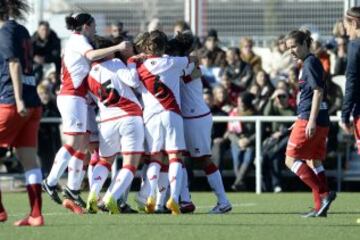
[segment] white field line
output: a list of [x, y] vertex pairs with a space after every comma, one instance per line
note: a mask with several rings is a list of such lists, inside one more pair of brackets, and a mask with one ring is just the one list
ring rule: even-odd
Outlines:
[[[57, 212], [43, 213], [43, 216], [59, 216], [74, 215], [74, 213], [71, 213], [70, 211], [68, 212]], [[258, 205], [255, 203], [235, 203], [237, 204], [232, 204], [233, 209], [234, 208], [243, 207], [252, 207]], [[13, 213], [15, 214], [10, 214], [7, 216], [12, 217], [21, 217], [26, 216], [27, 213]], [[209, 209], [214, 207], [213, 205], [209, 206], [196, 206], [197, 209], [204, 209], [209, 208]]]

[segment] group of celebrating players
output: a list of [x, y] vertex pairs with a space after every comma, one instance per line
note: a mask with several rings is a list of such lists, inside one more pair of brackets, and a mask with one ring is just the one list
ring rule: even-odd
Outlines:
[[[36, 161], [36, 139], [41, 113], [40, 103], [37, 96], [31, 66], [31, 56], [28, 46], [29, 35], [26, 29], [11, 18], [21, 17], [27, 6], [22, 0], [0, 0], [0, 39], [0, 62], [3, 69], [0, 104], [0, 147], [14, 146], [20, 159], [23, 163], [31, 210], [30, 215], [15, 223], [16, 226], [43, 226], [44, 221], [41, 211], [41, 186], [51, 199], [78, 214], [97, 213], [99, 209], [114, 214], [133, 211], [126, 203], [129, 190], [139, 164], [142, 163], [141, 188], [136, 197], [138, 207], [148, 213], [171, 213], [176, 215], [195, 211], [188, 188], [187, 172], [182, 160], [184, 155], [199, 163], [205, 172], [210, 186], [217, 198], [217, 203], [210, 213], [220, 214], [232, 211], [232, 206], [226, 195], [219, 170], [211, 161], [211, 136], [212, 121], [211, 112], [202, 97], [201, 73], [196, 58], [191, 56], [194, 38], [190, 31], [179, 32], [170, 41], [161, 30], [142, 33], [132, 43], [124, 41], [116, 42], [97, 36], [95, 20], [89, 13], [79, 13], [66, 17], [66, 26], [72, 33], [64, 49], [62, 68], [62, 84], [57, 103], [62, 119], [62, 128], [66, 138], [65, 143], [57, 152], [50, 174], [43, 181], [40, 168]], [[326, 140], [329, 128], [329, 118], [325, 101], [326, 90], [321, 63], [310, 51], [311, 36], [307, 30], [295, 30], [288, 34], [286, 44], [293, 56], [301, 62], [302, 70], [299, 79], [300, 99], [298, 105], [298, 119], [293, 125], [286, 152], [286, 165], [306, 184], [311, 188], [314, 196], [314, 209], [305, 217], [326, 217], [329, 207], [337, 195], [328, 188], [323, 163], [326, 155]], [[346, 27], [351, 36], [353, 51], [359, 53], [360, 8], [351, 8], [345, 17]], [[122, 154], [122, 166], [101, 199], [100, 193], [118, 154]], [[357, 65], [359, 61], [356, 54], [347, 72], [351, 81], [346, 88], [348, 93], [352, 87], [351, 83], [359, 78]], [[80, 196], [80, 187], [87, 172], [90, 190], [86, 203]], [[69, 181], [63, 188], [63, 201], [59, 196], [56, 185], [67, 168]], [[352, 90], [346, 99], [347, 106], [358, 108]], [[343, 111], [343, 128], [349, 132], [349, 111]], [[2, 204], [0, 194], [0, 222], [7, 221], [7, 214]]]

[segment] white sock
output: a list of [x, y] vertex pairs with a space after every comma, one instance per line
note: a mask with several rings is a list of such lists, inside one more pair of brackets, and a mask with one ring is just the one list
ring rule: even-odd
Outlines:
[[184, 166], [182, 169], [183, 171], [182, 182], [180, 198], [182, 202], [191, 202], [191, 198], [189, 190], [188, 177], [187, 169]]
[[53, 186], [57, 185], [60, 178], [63, 174], [72, 156], [75, 152], [75, 151], [71, 146], [65, 145], [64, 144], [58, 151], [56, 155], [50, 172], [48, 176], [46, 181], [49, 186]]
[[107, 178], [111, 168], [111, 164], [104, 163], [100, 162], [100, 164], [97, 164], [94, 169], [93, 171], [92, 178], [92, 185], [90, 189], [90, 192], [95, 192], [97, 197], [99, 194]]
[[317, 175], [322, 172], [326, 170], [324, 169], [323, 165], [321, 165], [315, 168], [312, 168], [313, 172]]
[[115, 200], [119, 199], [124, 192], [125, 192], [132, 182], [132, 181], [134, 177], [134, 173], [130, 169], [126, 168], [123, 167], [119, 172], [115, 180], [115, 182], [111, 191], [111, 194]]
[[120, 199], [120, 203], [122, 204], [126, 204], [126, 203], [128, 199], [128, 195], [130, 191], [131, 185], [131, 183], [122, 195], [121, 195]]
[[304, 162], [300, 160], [295, 160], [292, 166], [291, 167], [291, 171], [296, 174], [297, 174], [298, 171]]
[[169, 184], [168, 173], [167, 171], [161, 171], [159, 175], [159, 178], [157, 192], [156, 205], [159, 206], [165, 206], [166, 199], [166, 195]]
[[40, 168], [36, 168], [26, 171], [25, 172], [25, 177], [26, 185], [39, 184], [41, 184], [42, 178], [42, 173]]
[[151, 190], [149, 181], [146, 175], [147, 174], [148, 164], [144, 164], [141, 172], [141, 176], [142, 180], [139, 192], [138, 193], [138, 198], [146, 200], [149, 195]]
[[85, 158], [85, 154], [80, 152], [76, 152], [73, 158], [70, 159], [68, 166], [68, 181], [67, 186], [72, 190], [80, 190], [82, 179], [83, 162]]
[[90, 190], [93, 183], [92, 181], [93, 171], [93, 170], [95, 166], [91, 165], [89, 165], [87, 170], [87, 174], [89, 186], [89, 190]]
[[225, 192], [223, 183], [221, 175], [217, 167], [213, 164], [212, 164], [207, 167], [206, 171], [205, 171], [207, 175], [207, 179], [210, 186], [213, 190], [218, 200], [218, 203], [223, 204], [225, 204], [229, 202], [229, 200], [228, 200]]
[[169, 171], [170, 192], [170, 197], [173, 198], [174, 201], [177, 202], [179, 201], [179, 196], [181, 191], [182, 177], [183, 173], [182, 168], [182, 162], [181, 164], [180, 160], [177, 159], [175, 160], [170, 160]]
[[148, 167], [147, 172], [147, 178], [149, 182], [150, 191], [148, 196], [151, 197], [155, 198], [156, 190], [158, 185], [158, 181], [161, 165], [157, 162], [151, 162]]

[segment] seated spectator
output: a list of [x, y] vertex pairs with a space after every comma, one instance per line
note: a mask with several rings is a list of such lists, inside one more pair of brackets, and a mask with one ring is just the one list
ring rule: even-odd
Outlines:
[[[227, 130], [227, 123], [223, 122], [214, 122], [212, 128], [211, 134], [212, 144], [212, 159], [215, 165], [220, 169], [222, 169], [222, 165], [224, 161], [225, 152], [230, 148], [228, 139], [225, 138], [225, 134]], [[228, 116], [227, 112], [222, 111], [219, 107], [214, 104], [214, 98], [210, 90], [205, 90], [203, 96], [205, 101], [209, 107], [213, 116]]]
[[214, 105], [223, 111], [227, 113], [229, 113], [232, 109], [233, 107], [230, 102], [228, 97], [226, 89], [223, 86], [219, 85], [219, 86], [214, 87], [212, 92], [214, 97]]
[[241, 52], [240, 57], [242, 60], [250, 65], [251, 65], [252, 69], [255, 73], [262, 69], [262, 61], [260, 56], [256, 55], [253, 51], [253, 40], [249, 37], [245, 37], [240, 40], [240, 50]]
[[219, 75], [220, 71], [220, 68], [215, 66], [211, 57], [211, 53], [209, 52], [203, 52], [200, 57], [200, 68], [202, 75], [203, 80], [205, 84], [205, 86], [209, 86], [212, 88], [216, 86], [220, 83], [220, 79]]
[[55, 65], [58, 78], [59, 78], [61, 69], [61, 45], [60, 40], [55, 32], [50, 28], [49, 23], [45, 21], [40, 21], [37, 30], [33, 35], [31, 40], [32, 42], [33, 53], [34, 67], [34, 73], [38, 84], [42, 80], [43, 76], [43, 70], [44, 64], [49, 64], [53, 63]]
[[340, 38], [336, 38], [337, 45], [335, 52], [334, 72], [333, 74], [334, 76], [341, 75], [345, 75], [345, 73], [347, 62], [347, 39], [343, 37], [338, 37]]
[[131, 41], [133, 40], [133, 36], [128, 35], [128, 31], [126, 31], [124, 30], [124, 26], [123, 22], [119, 22], [121, 21], [117, 22], [113, 22], [110, 27], [110, 38], [113, 39], [121, 38], [125, 41]]
[[[236, 178], [231, 188], [235, 191], [245, 190], [245, 185], [243, 181], [247, 173], [249, 168], [253, 162], [254, 158], [255, 148], [255, 124], [250, 122], [233, 121], [228, 123], [228, 129], [227, 136], [230, 140], [231, 144], [231, 149], [233, 161], [233, 165], [234, 171]], [[228, 116], [251, 116], [256, 115], [256, 110], [252, 103], [254, 98], [253, 94], [245, 92], [239, 96], [238, 101], [238, 107], [233, 109]]]
[[[269, 130], [270, 136], [263, 141], [263, 177], [265, 185], [265, 190], [270, 191], [278, 192], [282, 191], [282, 177], [281, 170], [283, 169], [285, 156], [285, 152], [289, 135], [288, 130], [292, 123], [286, 123], [272, 122]], [[288, 100], [289, 96], [287, 91], [283, 89], [276, 89], [270, 100], [267, 104], [264, 110], [264, 116], [295, 116], [295, 109], [290, 106]]]
[[268, 101], [273, 93], [274, 89], [274, 88], [269, 78], [269, 75], [263, 70], [261, 70], [257, 72], [254, 83], [256, 85], [259, 87], [259, 90], [255, 100], [254, 106], [256, 107], [258, 113], [262, 113], [265, 106]]
[[[45, 176], [48, 174], [50, 170], [52, 165], [52, 161], [55, 157], [58, 150], [61, 146], [61, 140], [60, 136], [59, 123], [41, 123], [40, 126], [38, 136], [38, 155], [41, 161], [42, 170]], [[47, 84], [42, 82], [37, 87], [37, 92], [41, 101], [43, 110], [42, 117], [60, 117], [60, 114], [57, 108], [56, 101], [54, 96], [51, 92]]]
[[325, 48], [323, 47], [321, 42], [319, 41], [313, 41], [312, 44], [312, 51], [315, 56], [319, 59], [323, 67], [323, 68], [325, 75], [326, 76], [330, 75], [330, 70], [331, 66], [330, 59], [330, 55], [327, 53]]
[[240, 50], [237, 48], [229, 48], [226, 52], [226, 66], [221, 69], [220, 75], [223, 75], [225, 73], [229, 73], [230, 78], [231, 82], [240, 87], [245, 89], [246, 88], [250, 85], [253, 75], [252, 69], [250, 65], [244, 62], [240, 57]]
[[244, 89], [234, 84], [231, 80], [232, 74], [228, 72], [226, 72], [222, 74], [221, 80], [221, 84], [227, 92], [227, 95], [230, 102], [233, 107], [237, 106], [237, 100], [240, 93], [243, 92]]
[[289, 77], [288, 82], [287, 82], [283, 80], [278, 81], [276, 88], [277, 89], [282, 89], [286, 91], [288, 91], [288, 102], [291, 107], [295, 109], [296, 109], [297, 103], [298, 88], [297, 81], [298, 83], [297, 76], [297, 71], [294, 69], [289, 72]]
[[199, 50], [199, 55], [203, 55], [204, 52], [208, 52], [214, 66], [219, 67], [221, 67], [225, 65], [225, 53], [219, 46], [219, 41], [217, 31], [214, 29], [210, 29], [206, 37], [204, 42], [204, 46], [200, 49]]

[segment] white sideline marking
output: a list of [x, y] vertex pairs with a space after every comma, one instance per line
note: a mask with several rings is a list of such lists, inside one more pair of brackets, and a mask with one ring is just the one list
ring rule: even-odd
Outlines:
[[[43, 216], [60, 216], [71, 215], [75, 215], [74, 213], [70, 212], [52, 212], [48, 213], [43, 213]], [[241, 203], [237, 204], [232, 204], [233, 209], [234, 208], [239, 207], [252, 207], [258, 205], [255, 203]], [[14, 214], [10, 214], [7, 216], [12, 217], [22, 217], [26, 216], [26, 213], [16, 213]], [[211, 205], [212, 206], [208, 205], [210, 206], [196, 206], [197, 209], [213, 208], [215, 206]]]

